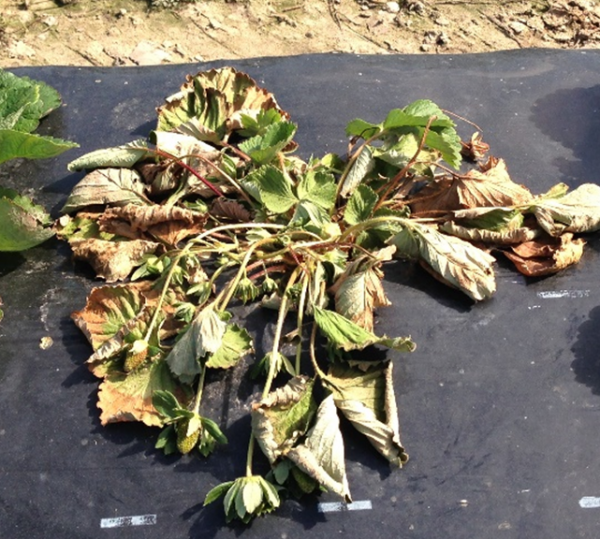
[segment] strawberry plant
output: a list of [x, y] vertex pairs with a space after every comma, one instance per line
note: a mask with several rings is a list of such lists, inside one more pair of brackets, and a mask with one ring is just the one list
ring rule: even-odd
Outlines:
[[[394, 258], [411, 260], [473, 301], [483, 301], [495, 293], [494, 255], [505, 256], [524, 274], [538, 277], [559, 271], [580, 260], [585, 242], [574, 235], [600, 229], [600, 187], [587, 183], [569, 193], [563, 184], [537, 196], [511, 179], [504, 160], [485, 156], [489, 149], [477, 132], [468, 142], [461, 142], [451, 115], [425, 99], [391, 111], [377, 124], [356, 118], [347, 127], [349, 143], [347, 156], [330, 155], [304, 160], [296, 156], [295, 125], [270, 92], [258, 87], [250, 77], [229, 67], [193, 75], [158, 110], [158, 123], [150, 138], [88, 153], [72, 162], [69, 170], [88, 170], [66, 201], [58, 227], [60, 236], [69, 242], [76, 258], [87, 261], [108, 284], [93, 289], [84, 307], [72, 316], [94, 349], [86, 364], [101, 381], [98, 402], [102, 424], [136, 420], [161, 429], [156, 446], [168, 453], [210, 455], [228, 441], [221, 427], [202, 410], [205, 384], [225, 369], [244, 368], [254, 349], [251, 336], [235, 313], [234, 306], [254, 302], [278, 312], [271, 349], [251, 365], [252, 375], [265, 381], [250, 410], [251, 419], [245, 475], [210, 489], [205, 504], [222, 499], [226, 520], [249, 520], [277, 509], [283, 496], [327, 489], [350, 501], [350, 482], [346, 474], [340, 416], [344, 416], [393, 467], [401, 468], [409, 458], [400, 439], [392, 370], [399, 357], [368, 360], [355, 352], [377, 347], [407, 354], [416, 348], [409, 336], [378, 335], [374, 323], [374, 310], [390, 305], [383, 283], [385, 264]], [[255, 473], [258, 447], [272, 468], [265, 478]]]
[[[53, 88], [40, 81], [35, 81], [25, 77], [20, 77], [0, 69], [0, 164], [16, 158], [36, 159], [53, 157], [73, 147], [78, 147], [75, 143], [33, 133], [38, 126], [41, 119], [61, 105], [60, 95]], [[54, 235], [51, 216], [40, 206], [35, 204], [30, 198], [19, 194], [16, 190], [0, 186], [0, 251], [22, 251], [42, 243]], [[0, 309], [0, 321], [4, 315]]]

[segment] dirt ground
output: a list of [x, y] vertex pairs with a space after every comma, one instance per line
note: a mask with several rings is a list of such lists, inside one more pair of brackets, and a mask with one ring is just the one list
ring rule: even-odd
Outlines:
[[[0, 68], [27, 65], [147, 65], [325, 52], [372, 53], [461, 53], [536, 47], [567, 48], [600, 48], [600, 0], [537, 0], [533, 1], [447, 0], [241, 0], [237, 1], [213, 0], [0, 0]], [[174, 7], [158, 9], [158, 3]]]

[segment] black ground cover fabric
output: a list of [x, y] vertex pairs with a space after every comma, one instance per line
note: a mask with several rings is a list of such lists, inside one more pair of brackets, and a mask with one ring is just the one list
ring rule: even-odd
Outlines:
[[[386, 273], [385, 287], [394, 307], [380, 310], [377, 332], [392, 335], [411, 335], [419, 347], [412, 355], [393, 355], [403, 441], [412, 458], [405, 469], [392, 472], [361, 438], [349, 435], [348, 474], [354, 499], [363, 510], [319, 512], [317, 504], [338, 501], [328, 494], [302, 503], [287, 501], [276, 514], [255, 521], [251, 526], [225, 526], [219, 505], [201, 508], [207, 490], [242, 473], [249, 426], [246, 408], [255, 387], [237, 370], [208, 385], [210, 409], [232, 443], [208, 460], [165, 457], [153, 448], [157, 431], [138, 425], [122, 424], [101, 428], [96, 407], [97, 382], [83, 364], [91, 349], [70, 320], [70, 313], [82, 307], [94, 283], [90, 269], [72, 262], [68, 247], [54, 240], [21, 255], [0, 254], [0, 290], [6, 317], [0, 324], [0, 537], [8, 539], [159, 538], [298, 538], [308, 534], [316, 539], [342, 535], [349, 538], [596, 538], [600, 518], [600, 308], [600, 235], [590, 235], [582, 263], [558, 275], [536, 280], [523, 278], [501, 260], [498, 265], [498, 291], [492, 300], [475, 305], [459, 293], [446, 288], [409, 263], [392, 263]], [[302, 157], [345, 151], [344, 125], [354, 117], [380, 122], [388, 110], [425, 97], [481, 126], [494, 155], [506, 158], [512, 178], [539, 193], [562, 181], [572, 186], [600, 180], [600, 52], [538, 50], [462, 56], [373, 56], [319, 55], [190, 65], [108, 69], [61, 67], [15, 69], [15, 73], [46, 81], [60, 91], [65, 105], [43, 122], [40, 132], [77, 141], [81, 147], [52, 160], [4, 165], [0, 170], [0, 184], [32, 194], [56, 216], [69, 191], [83, 175], [67, 173], [65, 163], [86, 152], [146, 136], [154, 126], [156, 105], [179, 88], [186, 74], [221, 65], [237, 66], [273, 93], [299, 126], [298, 140]], [[268, 344], [272, 319], [254, 311], [247, 318], [260, 347]], [[108, 529], [109, 518], [140, 517]], [[39, 345], [42, 337], [52, 337], [54, 345], [45, 351]], [[460, 123], [460, 132], [467, 137], [474, 128]]]

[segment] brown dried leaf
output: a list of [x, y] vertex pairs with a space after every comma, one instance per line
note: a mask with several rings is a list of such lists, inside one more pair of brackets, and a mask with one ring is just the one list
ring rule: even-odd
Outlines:
[[461, 141], [462, 148], [461, 153], [465, 158], [476, 161], [483, 158], [489, 150], [489, 145], [483, 141], [482, 134], [476, 131], [471, 137], [470, 141], [468, 142]]
[[485, 165], [483, 172], [471, 171], [463, 176], [446, 177], [433, 181], [419, 192], [417, 196], [408, 202], [414, 214], [418, 214], [432, 212], [453, 211], [465, 208], [504, 206], [510, 206], [528, 203], [533, 197], [529, 190], [523, 186], [515, 183], [510, 179], [504, 160], [499, 159], [493, 161], [491, 165]]
[[158, 361], [146, 366], [135, 370], [129, 373], [110, 373], [100, 385], [98, 400], [98, 406], [102, 411], [100, 418], [102, 425], [110, 423], [132, 421], [140, 421], [149, 426], [163, 426], [163, 418], [152, 405], [152, 396], [155, 390], [165, 390], [180, 396], [182, 392], [177, 385], [164, 361]]
[[108, 282], [114, 282], [125, 279], [136, 266], [140, 264], [143, 255], [156, 252], [161, 247], [159, 243], [142, 240], [135, 240], [119, 242], [115, 242], [98, 239], [88, 239], [72, 242], [71, 245], [75, 258], [87, 261], [94, 269], [98, 277], [104, 279]]
[[573, 234], [566, 233], [557, 238], [551, 237], [538, 240], [530, 241], [511, 247], [512, 251], [502, 251], [515, 265], [519, 272], [531, 277], [537, 277], [554, 274], [578, 262], [582, 257], [585, 241], [581, 239], [573, 240]]
[[220, 197], [215, 199], [211, 206], [210, 212], [214, 217], [226, 218], [236, 222], [249, 222], [251, 219], [251, 214], [242, 204], [234, 200], [227, 199], [223, 197]]
[[107, 232], [134, 239], [145, 239], [152, 237], [170, 245], [175, 246], [186, 237], [196, 235], [203, 231], [207, 215], [176, 206], [139, 206], [131, 204], [122, 207], [108, 208], [98, 220], [101, 231]]
[[[92, 290], [83, 309], [72, 313], [71, 318], [84, 334], [92, 346], [94, 352], [87, 362], [90, 369], [96, 376], [103, 377], [107, 374], [106, 361], [122, 350], [126, 344], [123, 338], [134, 330], [138, 331], [147, 326], [149, 315], [153, 313], [159, 297], [159, 291], [155, 290], [148, 280], [125, 285], [96, 287]], [[159, 338], [164, 339], [174, 335], [183, 324], [174, 318], [175, 309], [168, 301], [163, 307], [164, 322], [160, 325]]]

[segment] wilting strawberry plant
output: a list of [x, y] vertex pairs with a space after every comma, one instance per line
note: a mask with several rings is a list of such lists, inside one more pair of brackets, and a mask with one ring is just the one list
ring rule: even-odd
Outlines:
[[[584, 241], [573, 236], [600, 228], [600, 187], [588, 183], [569, 193], [563, 184], [537, 196], [510, 179], [504, 160], [484, 157], [488, 149], [478, 133], [468, 142], [460, 142], [451, 116], [426, 99], [389, 112], [380, 124], [356, 119], [347, 126], [348, 155], [327, 155], [305, 161], [294, 155], [296, 126], [269, 93], [244, 74], [228, 68], [193, 75], [158, 109], [158, 123], [150, 138], [87, 154], [70, 163], [70, 170], [89, 170], [69, 196], [57, 229], [70, 244], [76, 258], [88, 261], [108, 284], [93, 289], [84, 308], [72, 316], [94, 348], [87, 365], [100, 380], [99, 403], [102, 424], [136, 420], [161, 429], [156, 446], [166, 452], [196, 453], [206, 457], [228, 441], [219, 425], [202, 411], [206, 377], [247, 364], [240, 360], [253, 352], [252, 337], [233, 313], [235, 305], [255, 302], [278, 312], [271, 349], [252, 364], [252, 376], [265, 378], [262, 390], [253, 403], [245, 475], [209, 490], [205, 504], [223, 498], [226, 519], [248, 520], [278, 508], [282, 495], [308, 493], [323, 487], [350, 501], [339, 418], [342, 414], [393, 467], [402, 467], [408, 458], [400, 439], [391, 360], [366, 360], [355, 353], [375, 346], [408, 353], [416, 347], [409, 337], [375, 334], [374, 309], [390, 305], [382, 283], [386, 263], [394, 258], [408, 259], [477, 302], [495, 293], [494, 254], [506, 255], [525, 275], [538, 276], [556, 272], [580, 260]], [[254, 473], [257, 446], [272, 466], [266, 478]]]

